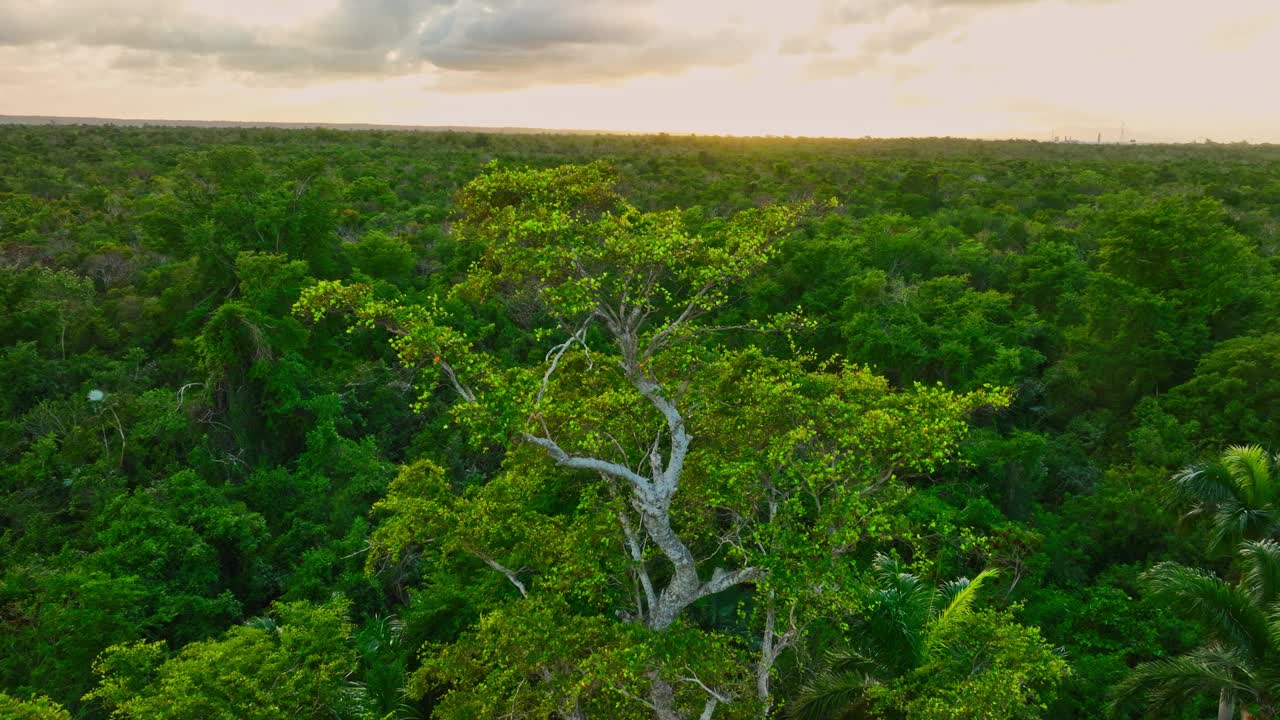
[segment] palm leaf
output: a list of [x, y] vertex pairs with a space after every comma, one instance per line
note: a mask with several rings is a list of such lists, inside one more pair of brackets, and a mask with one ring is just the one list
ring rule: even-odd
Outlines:
[[1214, 507], [1223, 502], [1233, 499], [1241, 500], [1237, 483], [1225, 467], [1217, 463], [1197, 463], [1182, 468], [1171, 477], [1171, 488], [1174, 500], [1180, 504], [1189, 504], [1193, 512], [1206, 507]]
[[1276, 471], [1277, 460], [1258, 445], [1237, 445], [1229, 448], [1223, 453], [1220, 462], [1232, 476], [1244, 495], [1247, 491], [1247, 496], [1255, 507], [1272, 506], [1277, 500], [1277, 484], [1280, 480]]
[[890, 673], [890, 669], [872, 654], [868, 654], [853, 648], [846, 647], [833, 650], [826, 653], [824, 661], [824, 671], [842, 674], [856, 674], [880, 677], [887, 677]]
[[1273, 540], [1263, 540], [1243, 543], [1239, 549], [1242, 571], [1241, 583], [1248, 591], [1257, 605], [1269, 605], [1275, 601], [1280, 588], [1280, 543]]
[[1214, 643], [1178, 657], [1140, 664], [1114, 690], [1110, 705], [1113, 712], [1146, 693], [1148, 709], [1154, 717], [1169, 716], [1175, 709], [1203, 698], [1215, 698], [1224, 688], [1235, 699], [1250, 699], [1255, 696], [1248, 659], [1244, 654], [1220, 644]]
[[939, 595], [943, 605], [941, 610], [938, 614], [936, 622], [942, 624], [958, 619], [970, 612], [975, 599], [985, 582], [998, 577], [998, 570], [989, 567], [972, 579], [962, 578], [944, 584]]
[[1184, 518], [1208, 517], [1213, 527], [1212, 545], [1220, 550], [1243, 538], [1255, 539], [1270, 535], [1275, 528], [1277, 507], [1280, 502], [1280, 473], [1276, 472], [1277, 459], [1258, 446], [1233, 446], [1224, 451], [1216, 462], [1189, 465], [1173, 475], [1170, 482], [1171, 499], [1177, 504], [1186, 507]]
[[1211, 540], [1214, 547], [1220, 549], [1231, 545], [1243, 538], [1260, 537], [1268, 534], [1274, 523], [1273, 506], [1255, 507], [1233, 499], [1220, 504], [1211, 515], [1214, 532]]
[[1158, 563], [1141, 576], [1155, 595], [1165, 597], [1170, 604], [1179, 608], [1181, 614], [1204, 624], [1218, 640], [1232, 647], [1247, 648], [1255, 657], [1264, 654], [1268, 648], [1270, 634], [1266, 614], [1243, 587], [1232, 587], [1211, 573], [1169, 562]]
[[869, 708], [866, 693], [868, 687], [879, 684], [879, 680], [863, 673], [826, 671], [816, 675], [802, 686], [787, 709], [787, 717], [796, 720], [852, 720], [865, 716]]
[[277, 622], [272, 618], [267, 616], [255, 616], [244, 621], [243, 626], [267, 632], [274, 638], [278, 639], [281, 633], [281, 629]]
[[879, 658], [885, 666], [901, 669], [912, 666], [920, 656], [923, 635], [936, 601], [936, 590], [913, 574], [905, 572], [897, 561], [880, 554], [875, 560], [873, 576], [878, 586], [869, 593], [871, 610], [857, 625], [857, 646], [864, 654]]

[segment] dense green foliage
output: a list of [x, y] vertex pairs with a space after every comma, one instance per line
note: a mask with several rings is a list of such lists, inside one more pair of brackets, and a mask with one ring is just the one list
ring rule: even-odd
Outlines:
[[[1274, 713], [1271, 555], [1280, 495], [1280, 149], [1242, 146], [1120, 147], [930, 140], [876, 141], [0, 126], [0, 715], [23, 718], [300, 717], [654, 717], [660, 705], [683, 717], [798, 716], [820, 696], [833, 717], [1095, 718], [1145, 713], [1148, 689], [1161, 717], [1204, 717], [1223, 695], [1260, 718]], [[664, 534], [646, 487], [679, 478], [667, 519], [690, 564]], [[1234, 608], [1235, 627], [1215, 621], [1211, 600]]]

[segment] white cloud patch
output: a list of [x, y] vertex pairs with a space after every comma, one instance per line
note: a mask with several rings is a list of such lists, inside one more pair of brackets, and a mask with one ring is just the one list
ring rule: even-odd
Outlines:
[[[906, 55], [924, 44], [941, 39], [960, 30], [974, 18], [984, 13], [1001, 9], [1035, 4], [1042, 0], [821, 0], [814, 26], [783, 38], [780, 47], [781, 53], [808, 55], [811, 59], [808, 69], [812, 77], [827, 77], [857, 74], [881, 67], [884, 62]], [[1104, 4], [1118, 0], [1065, 0], [1069, 4]], [[908, 68], [893, 68], [894, 73], [914, 72]]]

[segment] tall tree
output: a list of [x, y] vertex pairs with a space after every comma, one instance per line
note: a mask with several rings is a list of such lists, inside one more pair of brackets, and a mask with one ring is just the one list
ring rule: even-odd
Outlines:
[[[729, 347], [713, 318], [745, 281], [775, 256], [779, 241], [811, 205], [766, 205], [692, 233], [680, 211], [640, 212], [617, 193], [614, 173], [595, 164], [542, 171], [491, 170], [462, 189], [457, 235], [483, 247], [483, 256], [459, 291], [464, 298], [494, 298], [562, 333], [539, 368], [508, 368], [451, 325], [443, 307], [379, 299], [369, 287], [320, 282], [304, 294], [297, 311], [317, 317], [334, 308], [348, 309], [360, 326], [387, 328], [402, 362], [433, 368], [458, 398], [453, 417], [479, 441], [508, 448], [500, 473], [486, 481], [462, 487], [425, 460], [406, 469], [380, 507], [393, 513], [375, 538], [376, 558], [427, 545], [436, 558], [470, 557], [507, 579], [513, 595], [484, 601], [487, 612], [468, 635], [423, 664], [418, 691], [441, 686], [447, 693], [438, 710], [445, 718], [492, 714], [532, 717], [749, 717], [771, 706], [776, 663], [813, 620], [849, 603], [867, 541], [892, 530], [884, 507], [905, 490], [898, 474], [927, 473], [949, 457], [966, 428], [964, 416], [975, 407], [1008, 402], [1000, 391], [957, 395], [934, 386], [896, 392], [865, 370]], [[728, 602], [729, 612], [718, 619], [717, 602]]]

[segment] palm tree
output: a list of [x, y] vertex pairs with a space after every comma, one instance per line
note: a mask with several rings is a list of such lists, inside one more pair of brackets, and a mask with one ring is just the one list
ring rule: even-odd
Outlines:
[[970, 612], [977, 593], [984, 582], [996, 576], [996, 570], [985, 570], [971, 580], [962, 578], [934, 587], [904, 569], [898, 561], [882, 554], [873, 561], [873, 585], [869, 595], [870, 612], [853, 624], [855, 641], [848, 646], [828, 653], [824, 667], [801, 687], [789, 709], [789, 716], [798, 720], [851, 720], [866, 716], [869, 711], [865, 692], [868, 687], [887, 682], [917, 667], [934, 647], [930, 636]]
[[406, 699], [405, 684], [408, 678], [408, 664], [414, 653], [404, 642], [405, 627], [403, 621], [395, 615], [374, 615], [354, 637], [356, 649], [360, 655], [364, 678], [359, 682], [349, 681], [349, 687], [354, 691], [362, 692], [384, 720], [413, 720], [422, 716]]
[[1280, 596], [1280, 543], [1268, 539], [1243, 542], [1238, 549], [1239, 580], [1233, 584], [1207, 572], [1170, 562], [1158, 564], [1143, 574], [1143, 579], [1157, 597], [1167, 599], [1169, 609], [1205, 626], [1209, 639], [1206, 644], [1180, 656], [1141, 664], [1117, 687], [1112, 703], [1113, 708], [1146, 693], [1151, 714], [1162, 717], [1174, 708], [1206, 696], [1219, 698], [1218, 720], [1232, 720], [1239, 705], [1243, 720], [1275, 718], [1280, 698], [1280, 616], [1276, 599]]
[[1272, 454], [1257, 445], [1231, 446], [1215, 461], [1190, 465], [1177, 472], [1171, 479], [1173, 494], [1177, 503], [1190, 508], [1183, 517], [1208, 519], [1211, 529], [1214, 548], [1233, 548], [1240, 540], [1255, 540], [1280, 536], [1280, 454]]

